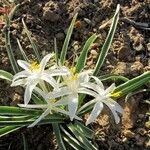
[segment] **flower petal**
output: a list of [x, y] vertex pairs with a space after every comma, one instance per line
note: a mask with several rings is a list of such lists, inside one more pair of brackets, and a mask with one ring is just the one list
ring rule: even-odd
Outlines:
[[44, 98], [45, 100], [46, 98], [46, 96], [47, 94], [39, 88], [37, 87], [34, 88], [35, 92], [37, 92], [37, 94], [38, 94]]
[[94, 100], [91, 100], [85, 104], [81, 107], [80, 108], [79, 110], [78, 108], [78, 114], [80, 112], [90, 105], [96, 102], [96, 99], [92, 99]]
[[65, 87], [61, 88], [59, 90], [51, 92], [48, 94], [47, 93], [46, 99], [52, 99], [59, 98], [59, 97], [67, 95], [71, 93], [69, 89]]
[[22, 68], [27, 71], [30, 71], [30, 64], [27, 62], [23, 60], [17, 60], [18, 65]]
[[20, 78], [24, 78], [29, 76], [31, 74], [29, 72], [25, 70], [26, 71], [22, 71], [14, 75], [13, 80], [14, 81]]
[[91, 90], [84, 88], [80, 88], [78, 89], [78, 93], [80, 93], [87, 94], [96, 98], [98, 95], [97, 93], [92, 90]]
[[115, 119], [116, 124], [118, 124], [120, 122], [120, 118], [117, 113], [118, 112], [123, 113], [123, 110], [121, 106], [116, 102], [111, 99], [113, 102], [110, 103], [109, 101], [111, 100], [109, 99], [110, 100], [105, 102], [105, 103], [109, 108], [113, 114], [113, 115]]
[[41, 60], [40, 65], [40, 71], [43, 72], [47, 63], [48, 62], [50, 58], [54, 56], [54, 54], [49, 54], [47, 55]]
[[71, 122], [74, 118], [78, 107], [78, 94], [72, 94], [74, 95], [69, 95], [68, 98], [68, 105], [69, 115]]
[[88, 83], [81, 83], [81, 86], [85, 87], [97, 92], [98, 93], [102, 94], [103, 92], [104, 94], [104, 89], [101, 88], [101, 87], [94, 83], [86, 82]]
[[96, 84], [100, 86], [100, 88], [104, 90], [104, 86], [102, 82], [101, 83], [101, 79], [100, 81], [97, 77], [93, 76], [89, 76], [95, 80]]
[[33, 127], [38, 123], [46, 116], [50, 113], [50, 109], [48, 107], [44, 112], [43, 114], [42, 112], [42, 115], [30, 125], [27, 127]]
[[34, 89], [38, 82], [33, 80], [33, 81], [28, 82], [26, 89], [25, 88], [24, 101], [24, 102], [26, 106], [29, 102], [30, 101], [33, 89]]
[[66, 97], [62, 99], [57, 101], [55, 104], [55, 106], [66, 105], [68, 104], [68, 99]]
[[18, 104], [19, 107], [32, 108], [41, 108], [39, 109], [47, 108], [47, 105], [42, 105], [36, 104], [38, 105], [30, 104], [27, 105], [23, 104]]
[[27, 81], [26, 79], [20, 79], [18, 80], [11, 83], [13, 84], [9, 85], [13, 87], [16, 86], [20, 86], [18, 85], [22, 86], [20, 85], [25, 85]]
[[111, 93], [116, 87], [114, 82], [112, 85], [105, 90], [105, 94], [108, 95], [106, 94], [111, 94]]
[[43, 80], [50, 84], [53, 88], [58, 89], [59, 87], [59, 85], [54, 78], [47, 74], [48, 75], [42, 75], [41, 78]]
[[101, 112], [103, 108], [103, 103], [99, 102], [97, 102], [94, 107], [89, 117], [86, 122], [86, 125], [90, 124], [90, 123], [95, 121], [98, 116]]

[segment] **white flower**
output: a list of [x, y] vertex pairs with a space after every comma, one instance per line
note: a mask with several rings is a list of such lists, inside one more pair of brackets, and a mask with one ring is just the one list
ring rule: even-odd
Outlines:
[[88, 88], [89, 88], [89, 95], [93, 96], [94, 98], [94, 99], [88, 102], [81, 107], [78, 111], [79, 112], [80, 112], [88, 106], [92, 104], [95, 104], [91, 113], [89, 117], [86, 122], [86, 125], [90, 124], [91, 122], [95, 121], [95, 120], [101, 112], [103, 108], [103, 103], [110, 109], [115, 119], [115, 122], [118, 124], [120, 120], [119, 116], [118, 116], [117, 112], [122, 113], [123, 113], [123, 110], [121, 106], [115, 101], [111, 98], [114, 94], [114, 96], [117, 95], [116, 96], [120, 93], [116, 94], [116, 93], [112, 94], [115, 88], [115, 84], [113, 84], [108, 88], [105, 90], [103, 85], [101, 81], [97, 78], [92, 76], [92, 78], [94, 78], [96, 82], [97, 83], [85, 83], [81, 85]]
[[13, 80], [11, 86], [17, 86], [19, 85], [26, 86], [24, 97], [24, 102], [26, 106], [28, 104], [31, 97], [32, 92], [35, 87], [39, 83], [41, 87], [43, 82], [43, 80], [49, 83], [52, 87], [57, 89], [58, 87], [58, 85], [56, 81], [53, 77], [54, 76], [63, 75], [67, 73], [63, 66], [59, 69], [60, 68], [55, 68], [51, 67], [50, 69], [45, 70], [46, 65], [49, 60], [53, 55], [54, 54], [47, 54], [41, 61], [39, 65], [37, 62], [35, 62], [31, 63], [31, 64], [27, 62], [22, 60], [18, 60], [18, 65], [24, 69], [24, 71], [22, 71], [13, 76]]
[[53, 99], [54, 97], [56, 98], [61, 97], [63, 96], [66, 100], [68, 104], [68, 108], [69, 114], [71, 121], [75, 118], [75, 115], [78, 107], [78, 103], [79, 95], [77, 94], [81, 93], [88, 94], [88, 92], [85, 88], [81, 86], [81, 83], [87, 83], [89, 80], [89, 73], [90, 75], [91, 71], [85, 71], [80, 73], [76, 73], [75, 70], [75, 68], [70, 68], [72, 69], [68, 70], [69, 74], [65, 76], [63, 76], [63, 85], [59, 90], [55, 91], [52, 92], [47, 95], [48, 97]]
[[[45, 100], [47, 104], [27, 104], [29, 105], [22, 104], [18, 104], [18, 106], [28, 108], [32, 108], [43, 109], [44, 111], [41, 116], [30, 125], [29, 126], [29, 127], [33, 127], [34, 126], [49, 114], [52, 114], [52, 111], [58, 112], [66, 115], [69, 115], [69, 113], [63, 109], [59, 108], [62, 106], [63, 106], [67, 105], [67, 101], [66, 99], [60, 100], [56, 100], [55, 98], [51, 99], [46, 99], [46, 97], [47, 97], [45, 92], [44, 92], [40, 89], [36, 87], [35, 89], [37, 93], [39, 93]], [[77, 116], [75, 116], [76, 119], [80, 120], [82, 119]]]

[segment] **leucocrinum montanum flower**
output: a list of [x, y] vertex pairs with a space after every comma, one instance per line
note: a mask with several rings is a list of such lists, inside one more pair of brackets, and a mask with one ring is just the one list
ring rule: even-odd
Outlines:
[[86, 108], [87, 107], [93, 104], [94, 104], [93, 110], [92, 111], [86, 122], [86, 126], [87, 125], [96, 120], [96, 119], [101, 112], [103, 108], [104, 104], [110, 109], [115, 119], [115, 122], [118, 124], [120, 120], [120, 119], [117, 113], [119, 113], [118, 112], [122, 114], [123, 112], [123, 110], [121, 106], [115, 101], [110, 97], [114, 96], [114, 97], [120, 94], [118, 93], [111, 93], [113, 92], [115, 88], [115, 84], [114, 83], [109, 87], [105, 90], [103, 83], [96, 77], [95, 76], [91, 76], [95, 81], [96, 83], [89, 82], [87, 83], [83, 83], [82, 86], [88, 88], [89, 90], [89, 94], [95, 98], [92, 100], [91, 100], [82, 106], [78, 111], [79, 112]]
[[49, 83], [54, 89], [58, 89], [59, 88], [57, 83], [55, 79], [54, 80], [54, 76], [61, 75], [63, 75], [67, 73], [67, 69], [66, 71], [63, 67], [60, 68], [55, 66], [49, 67], [51, 68], [45, 69], [45, 68], [50, 58], [51, 58], [55, 55], [51, 54], [48, 54], [42, 59], [40, 63], [39, 63], [35, 61], [31, 63], [29, 63], [23, 60], [19, 60], [17, 61], [19, 66], [23, 68], [25, 70], [20, 72], [15, 75], [14, 74], [13, 80], [11, 86], [16, 86], [20, 85], [25, 86], [24, 102], [26, 106], [29, 102], [32, 94], [32, 92], [37, 85], [41, 86], [45, 91], [46, 89], [43, 85], [43, 81], [45, 81]]

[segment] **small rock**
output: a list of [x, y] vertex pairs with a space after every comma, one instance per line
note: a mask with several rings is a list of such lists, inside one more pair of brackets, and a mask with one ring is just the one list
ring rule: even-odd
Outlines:
[[93, 55], [98, 55], [98, 54], [96, 50], [92, 50], [89, 52]]
[[138, 128], [138, 133], [143, 136], [144, 135], [148, 132], [143, 128]]
[[133, 138], [135, 136], [135, 132], [134, 134], [133, 132], [129, 130], [125, 130], [124, 133], [125, 136], [129, 138]]
[[120, 75], [126, 75], [128, 72], [127, 64], [124, 62], [118, 62], [116, 67], [115, 68], [112, 72], [115, 74]]

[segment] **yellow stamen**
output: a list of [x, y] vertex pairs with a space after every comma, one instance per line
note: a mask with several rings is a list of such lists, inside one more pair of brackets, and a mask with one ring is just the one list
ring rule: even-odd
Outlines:
[[73, 67], [70, 69], [71, 75], [70, 79], [73, 80], [77, 80], [78, 76], [78, 73], [76, 73], [76, 69], [77, 68]]
[[39, 64], [35, 61], [33, 61], [30, 66], [30, 70], [34, 71], [39, 70], [40, 66], [40, 64]]
[[121, 92], [112, 92], [111, 95], [113, 97], [118, 97], [123, 93]]

